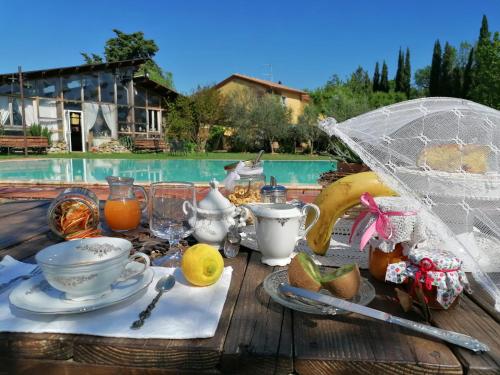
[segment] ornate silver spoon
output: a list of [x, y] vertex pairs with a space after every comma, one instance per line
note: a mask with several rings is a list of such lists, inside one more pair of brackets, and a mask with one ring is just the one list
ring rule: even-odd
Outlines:
[[154, 288], [159, 292], [156, 296], [146, 308], [146, 309], [142, 311], [139, 315], [139, 319], [133, 322], [130, 328], [133, 329], [138, 329], [143, 326], [144, 322], [150, 315], [156, 304], [164, 292], [166, 292], [173, 288], [175, 284], [175, 277], [172, 275], [161, 277]]

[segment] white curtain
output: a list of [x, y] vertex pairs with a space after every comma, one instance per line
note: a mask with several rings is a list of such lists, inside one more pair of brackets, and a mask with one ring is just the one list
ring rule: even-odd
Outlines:
[[117, 139], [118, 135], [117, 113], [117, 109], [116, 105], [112, 104], [101, 104], [101, 108], [103, 116], [108, 127], [111, 131], [111, 136], [113, 139]]
[[[38, 119], [37, 115], [36, 106], [34, 102], [34, 100], [29, 99], [25, 99], [24, 102], [25, 109], [26, 123], [27, 126], [31, 126], [33, 124], [38, 123]], [[19, 109], [20, 113], [22, 113], [20, 107]]]
[[84, 121], [84, 126], [83, 130], [86, 138], [88, 137], [88, 133], [89, 131], [95, 123], [97, 118], [99, 107], [99, 105], [95, 103], [83, 103], [82, 107], [83, 111]]
[[6, 125], [9, 120], [10, 113], [8, 97], [0, 97], [0, 126], [2, 126]]

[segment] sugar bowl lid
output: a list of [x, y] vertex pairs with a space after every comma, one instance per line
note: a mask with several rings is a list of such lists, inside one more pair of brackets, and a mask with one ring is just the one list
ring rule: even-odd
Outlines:
[[219, 182], [214, 178], [209, 182], [210, 190], [207, 194], [204, 199], [201, 200], [198, 204], [198, 208], [209, 211], [216, 211], [225, 210], [233, 206], [231, 202], [221, 194], [218, 188]]

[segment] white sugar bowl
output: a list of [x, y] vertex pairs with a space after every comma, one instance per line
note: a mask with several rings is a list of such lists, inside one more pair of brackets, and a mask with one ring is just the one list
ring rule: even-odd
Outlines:
[[209, 182], [210, 190], [202, 201], [198, 203], [196, 209], [196, 220], [193, 235], [199, 243], [206, 243], [218, 248], [223, 247], [224, 241], [229, 229], [234, 226], [244, 226], [247, 218], [247, 214], [245, 210], [237, 207], [221, 194], [218, 188], [219, 184], [214, 178]]

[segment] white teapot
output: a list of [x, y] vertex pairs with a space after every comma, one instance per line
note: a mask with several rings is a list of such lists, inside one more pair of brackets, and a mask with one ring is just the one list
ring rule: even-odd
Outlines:
[[[284, 266], [290, 263], [292, 253], [298, 240], [303, 239], [319, 218], [320, 212], [319, 208], [313, 204], [305, 204], [301, 210], [292, 204], [282, 203], [251, 203], [243, 206], [248, 209], [255, 218], [256, 236], [258, 247], [262, 255], [261, 262], [271, 266]], [[306, 213], [308, 209], [314, 210], [315, 216], [311, 223], [307, 226], [302, 234], [299, 234], [300, 230], [300, 222]]]
[[209, 244], [217, 248], [223, 247], [224, 241], [229, 229], [233, 226], [244, 226], [248, 215], [246, 211], [236, 206], [223, 196], [218, 189], [219, 184], [217, 180], [213, 179], [209, 182], [210, 190], [204, 199], [199, 202], [196, 208], [196, 222], [194, 226], [194, 230], [193, 235], [198, 242]]

